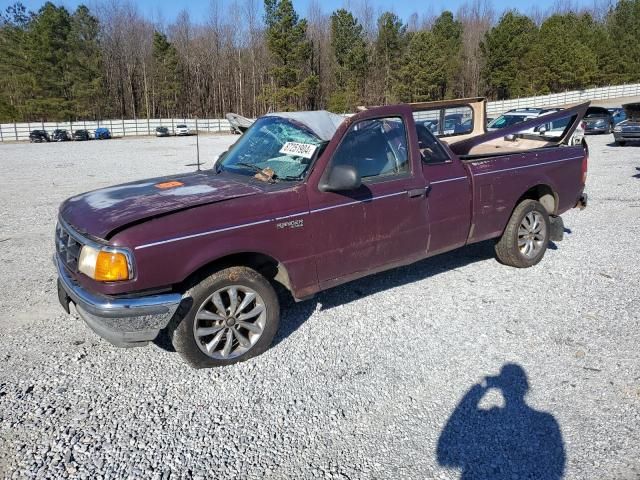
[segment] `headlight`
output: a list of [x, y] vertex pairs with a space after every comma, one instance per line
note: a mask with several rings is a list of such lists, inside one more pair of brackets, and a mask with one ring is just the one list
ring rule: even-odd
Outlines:
[[601, 126], [599, 125], [604, 125], [606, 123], [605, 120], [598, 120], [596, 123], [596, 125]]
[[622, 131], [622, 127], [618, 126], [615, 126], [614, 128], [614, 132], [620, 132]]
[[117, 281], [128, 280], [130, 268], [127, 257], [124, 253], [98, 249], [85, 244], [82, 248], [78, 262], [78, 270], [91, 278], [98, 281]]

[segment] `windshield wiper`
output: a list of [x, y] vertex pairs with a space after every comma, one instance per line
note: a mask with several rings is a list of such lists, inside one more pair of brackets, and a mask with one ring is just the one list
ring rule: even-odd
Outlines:
[[264, 169], [254, 164], [252, 164], [245, 162], [238, 162], [234, 165], [237, 165], [250, 168], [252, 170], [258, 173], [263, 171]]
[[280, 181], [280, 180], [285, 181], [297, 181], [301, 180], [301, 176], [281, 176], [275, 175], [274, 178], [275, 180]]

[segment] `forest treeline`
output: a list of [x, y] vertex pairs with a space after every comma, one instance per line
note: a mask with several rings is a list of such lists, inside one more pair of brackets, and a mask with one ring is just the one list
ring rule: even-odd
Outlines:
[[296, 12], [290, 0], [234, 0], [223, 9], [220, 2], [211, 2], [207, 18], [191, 19], [186, 9], [170, 24], [145, 18], [131, 1], [107, 0], [90, 9], [82, 5], [73, 12], [49, 2], [33, 13], [18, 2], [5, 10], [0, 16], [0, 121], [67, 120], [104, 118], [219, 117], [230, 111], [253, 117], [269, 111], [326, 108], [338, 112], [354, 111], [355, 106], [482, 95], [500, 99], [640, 81], [640, 0], [620, 0], [614, 3], [596, 2], [587, 9], [559, 3], [549, 12], [510, 10], [497, 15], [488, 0], [469, 0], [455, 12], [413, 14], [406, 22], [391, 12], [376, 12], [368, 0], [350, 2], [351, 10], [323, 11], [318, 0], [312, 0], [306, 12]]

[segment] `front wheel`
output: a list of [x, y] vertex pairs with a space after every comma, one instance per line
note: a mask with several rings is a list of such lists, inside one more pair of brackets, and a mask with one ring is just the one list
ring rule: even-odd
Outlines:
[[262, 353], [268, 349], [278, 329], [280, 315], [278, 298], [273, 288], [267, 279], [253, 269], [246, 267], [232, 267], [217, 272], [206, 278], [189, 290], [186, 294], [194, 300], [189, 310], [169, 332], [174, 347], [189, 364], [196, 368], [202, 368], [228, 365], [246, 360]]
[[495, 245], [496, 256], [501, 263], [519, 268], [525, 268], [533, 266], [540, 262], [546, 251], [550, 236], [550, 223], [549, 216], [545, 208], [536, 200], [525, 200], [516, 206], [502, 236]]
[[624, 141], [616, 141], [615, 143], [619, 146], [625, 146], [626, 142]]

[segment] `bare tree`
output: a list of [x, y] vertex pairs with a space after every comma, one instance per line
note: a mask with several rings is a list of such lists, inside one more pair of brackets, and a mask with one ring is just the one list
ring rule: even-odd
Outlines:
[[459, 93], [463, 96], [477, 96], [481, 94], [481, 82], [482, 58], [480, 50], [480, 44], [486, 33], [491, 27], [495, 19], [495, 13], [489, 0], [471, 0], [464, 3], [458, 10], [457, 14], [458, 20], [462, 22], [463, 26], [463, 54], [461, 75], [459, 81]]

